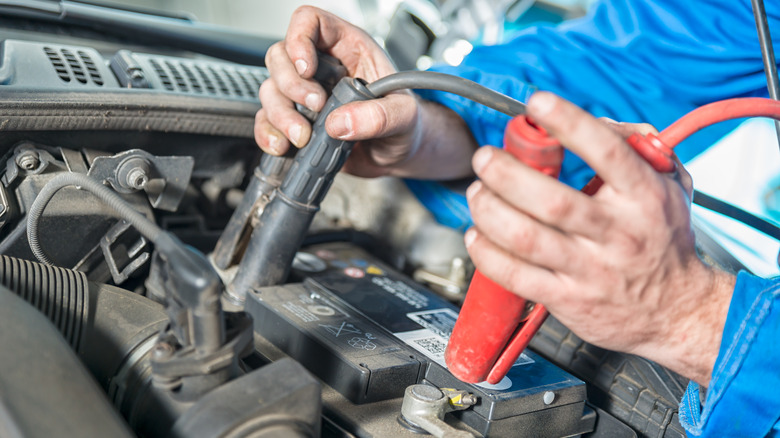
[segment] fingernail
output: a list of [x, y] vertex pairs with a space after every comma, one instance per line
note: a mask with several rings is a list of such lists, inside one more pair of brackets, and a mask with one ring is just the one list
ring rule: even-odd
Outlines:
[[305, 106], [313, 111], [318, 111], [321, 109], [322, 101], [320, 96], [316, 93], [309, 93], [305, 98]]
[[528, 103], [528, 109], [536, 116], [542, 116], [550, 112], [555, 105], [556, 100], [553, 94], [545, 92], [538, 92], [531, 96]]
[[354, 135], [352, 122], [350, 114], [346, 114], [339, 112], [332, 115], [332, 119], [330, 122], [330, 129], [333, 134], [338, 138], [346, 138]]
[[464, 241], [466, 248], [469, 248], [476, 238], [477, 237], [477, 233], [475, 229], [471, 228], [466, 231], [466, 232], [464, 236]]
[[281, 140], [278, 135], [272, 134], [268, 134], [268, 146], [272, 154], [277, 155], [279, 154], [281, 144]]
[[491, 158], [493, 153], [491, 149], [487, 147], [481, 148], [474, 154], [472, 161], [473, 170], [478, 174], [482, 171], [488, 162]]
[[470, 200], [482, 189], [482, 185], [481, 181], [476, 181], [470, 185], [467, 189], [466, 194], [467, 199]]
[[290, 140], [296, 147], [300, 147], [300, 138], [302, 130], [302, 126], [299, 124], [293, 124], [288, 131], [288, 137]]
[[298, 74], [302, 76], [307, 70], [308, 68], [308, 64], [305, 60], [301, 59], [299, 59], [295, 61], [295, 66], [298, 73]]

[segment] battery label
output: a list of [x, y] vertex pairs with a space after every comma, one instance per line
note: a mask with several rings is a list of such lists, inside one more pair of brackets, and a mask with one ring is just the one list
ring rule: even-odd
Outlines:
[[[448, 337], [444, 337], [427, 328], [423, 329], [398, 333], [394, 333], [394, 336], [439, 365], [446, 369], [447, 367], [444, 359], [444, 355], [448, 341]], [[524, 352], [523, 352], [514, 363], [512, 367], [526, 365], [536, 362]]]
[[428, 306], [428, 298], [424, 295], [401, 281], [391, 279], [387, 277], [379, 276], [371, 277], [371, 282], [380, 287], [385, 291], [393, 295], [412, 307], [416, 309], [423, 309]]
[[441, 337], [448, 339], [452, 332], [458, 316], [456, 312], [451, 309], [435, 309], [423, 311], [407, 313], [407, 317], [421, 326], [432, 331]]
[[395, 337], [446, 369], [446, 364], [444, 360], [444, 354], [447, 343], [447, 339], [439, 335], [428, 329], [422, 329], [413, 331], [398, 333], [394, 333]]
[[320, 318], [310, 311], [296, 303], [292, 302], [288, 302], [283, 304], [283, 308], [298, 318], [303, 322], [311, 322], [318, 321]]
[[357, 318], [350, 315], [339, 306], [319, 293], [312, 293], [298, 294], [294, 299], [281, 301], [279, 304], [282, 311], [320, 335], [324, 342], [352, 350], [359, 354], [391, 351], [397, 349], [389, 338], [373, 330], [366, 330]]

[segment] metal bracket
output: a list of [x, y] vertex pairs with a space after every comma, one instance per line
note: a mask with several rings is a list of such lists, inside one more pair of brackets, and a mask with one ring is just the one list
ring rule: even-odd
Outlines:
[[221, 348], [213, 353], [202, 355], [198, 354], [194, 347], [190, 346], [178, 350], [172, 344], [173, 337], [162, 334], [158, 340], [151, 360], [152, 372], [155, 378], [167, 381], [174, 381], [180, 378], [190, 376], [202, 376], [210, 374], [227, 367], [238, 357], [242, 357], [250, 352], [253, 339], [253, 327], [251, 318], [241, 312], [232, 314], [232, 326], [227, 329], [226, 336], [227, 340]]
[[15, 179], [21, 175], [36, 175], [42, 173], [51, 163], [56, 163], [56, 159], [46, 150], [38, 148], [34, 145], [30, 143], [23, 143], [16, 147], [13, 155], [7, 160], [6, 167], [6, 171], [1, 180], [5, 186], [9, 186]]
[[112, 226], [101, 240], [99, 245], [102, 251], [112, 277], [115, 284], [119, 285], [128, 279], [131, 275], [148, 261], [150, 257], [150, 252], [143, 250], [148, 248], [148, 241], [142, 236], [138, 235], [138, 239], [132, 246], [126, 247], [126, 255], [129, 262], [121, 271], [114, 254], [115, 243], [127, 232], [138, 233], [133, 229], [131, 230], [130, 222], [122, 220]]
[[119, 193], [131, 193], [143, 189], [147, 194], [150, 202], [154, 208], [169, 211], [175, 211], [184, 195], [186, 188], [189, 183], [194, 166], [194, 158], [189, 156], [177, 156], [163, 157], [155, 156], [143, 150], [133, 149], [111, 156], [99, 156], [94, 159], [87, 175], [100, 181], [107, 182]]

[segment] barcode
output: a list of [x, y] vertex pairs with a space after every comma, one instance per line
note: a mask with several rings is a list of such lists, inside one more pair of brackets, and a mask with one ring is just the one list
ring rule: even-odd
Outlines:
[[428, 352], [433, 355], [438, 356], [443, 354], [446, 348], [446, 344], [435, 338], [431, 337], [432, 338], [428, 338], [416, 339], [412, 341]]

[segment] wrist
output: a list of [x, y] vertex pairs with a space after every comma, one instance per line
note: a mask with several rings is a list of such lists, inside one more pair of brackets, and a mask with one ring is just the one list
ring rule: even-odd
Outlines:
[[473, 177], [474, 173], [471, 167], [471, 157], [478, 147], [477, 143], [465, 122], [459, 115], [450, 109], [440, 104], [418, 98], [418, 110], [417, 125], [413, 133], [408, 155], [403, 161], [393, 166], [391, 175], [400, 177], [431, 180], [452, 180]]
[[701, 268], [697, 274], [687, 274], [682, 283], [674, 287], [679, 291], [676, 300], [667, 304], [669, 311], [663, 320], [657, 321], [658, 333], [653, 339], [639, 347], [633, 352], [656, 362], [704, 386], [708, 386], [719, 350], [723, 331], [736, 279], [732, 274], [700, 264]]

